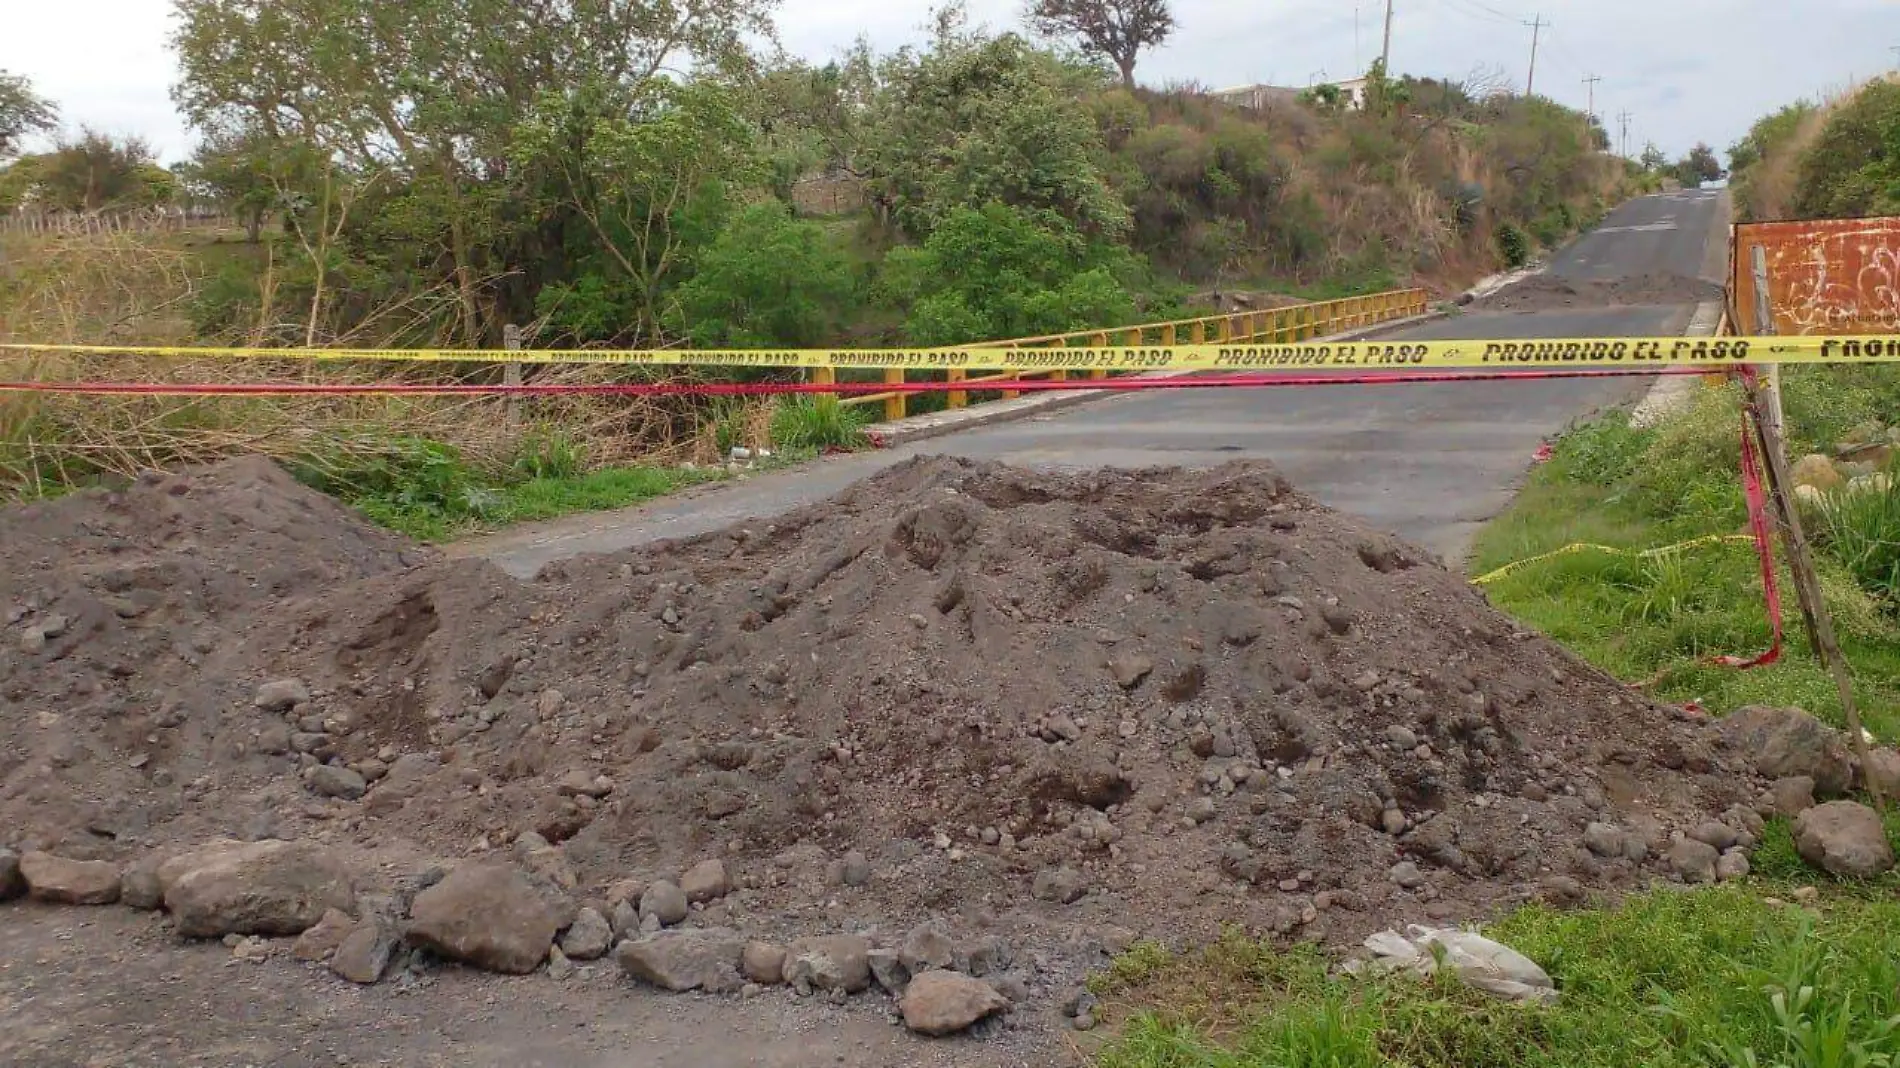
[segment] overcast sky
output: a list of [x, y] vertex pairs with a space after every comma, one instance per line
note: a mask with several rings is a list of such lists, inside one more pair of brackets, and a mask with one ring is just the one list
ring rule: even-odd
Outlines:
[[[1799, 98], [1821, 96], [1894, 67], [1900, 40], [1900, 0], [1396, 0], [1392, 67], [1397, 72], [1464, 78], [1482, 68], [1521, 87], [1529, 61], [1532, 17], [1545, 19], [1535, 72], [1538, 92], [1582, 109], [1586, 103], [1585, 76], [1598, 75], [1595, 106], [1614, 138], [1620, 133], [1615, 116], [1628, 110], [1631, 152], [1653, 139], [1674, 157], [1700, 139], [1725, 149], [1759, 115]], [[66, 123], [144, 136], [168, 163], [186, 155], [193, 140], [169, 102], [176, 66], [165, 44], [170, 25], [170, 0], [0, 0], [0, 70], [29, 76], [41, 92], [60, 103]], [[1298, 86], [1360, 73], [1378, 52], [1385, 3], [1376, 0], [1173, 0], [1179, 29], [1170, 43], [1141, 60], [1136, 77], [1148, 85], [1193, 81], [1214, 88], [1258, 82]], [[929, 0], [784, 0], [778, 19], [782, 41], [793, 52], [822, 62], [863, 33], [881, 50], [921, 38]], [[969, 0], [973, 17], [993, 27], [1014, 27], [1023, 0]]]

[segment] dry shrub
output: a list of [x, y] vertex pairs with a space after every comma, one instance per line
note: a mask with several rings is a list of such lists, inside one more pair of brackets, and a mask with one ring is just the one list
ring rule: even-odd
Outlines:
[[[103, 476], [130, 477], [143, 470], [170, 469], [245, 454], [341, 460], [390, 448], [399, 439], [429, 439], [453, 446], [473, 467], [498, 472], [509, 468], [528, 434], [555, 432], [578, 444], [590, 466], [685, 456], [707, 418], [707, 409], [678, 399], [627, 395], [534, 397], [510, 401], [495, 397], [359, 396], [201, 397], [0, 393], [0, 500], [37, 496]], [[187, 312], [205, 281], [204, 251], [173, 235], [101, 234], [11, 241], [0, 253], [0, 342], [165, 346], [194, 344]], [[383, 363], [166, 357], [0, 350], [0, 381], [191, 383], [465, 383], [499, 381], [500, 367], [481, 363]], [[653, 381], [676, 372], [592, 365], [548, 365], [527, 368], [526, 380], [550, 385]], [[397, 330], [424, 313], [413, 296], [372, 316]]]

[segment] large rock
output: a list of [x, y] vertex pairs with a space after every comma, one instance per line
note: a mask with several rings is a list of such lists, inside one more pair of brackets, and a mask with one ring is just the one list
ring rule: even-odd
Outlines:
[[956, 954], [956, 946], [948, 935], [936, 926], [926, 923], [913, 928], [904, 938], [897, 951], [899, 961], [912, 976], [933, 969], [950, 969]]
[[1802, 775], [1813, 779], [1816, 798], [1839, 797], [1853, 782], [1853, 763], [1848, 745], [1841, 735], [1801, 709], [1749, 706], [1734, 711], [1718, 722], [1717, 731], [1725, 744], [1748, 758], [1761, 776], [1771, 779]]
[[1833, 801], [1804, 811], [1794, 820], [1793, 831], [1797, 851], [1803, 859], [1836, 876], [1855, 878], [1869, 878], [1894, 868], [1895, 857], [1879, 815], [1866, 806], [1850, 801]]
[[687, 929], [659, 932], [637, 940], [624, 942], [615, 950], [615, 960], [627, 975], [665, 990], [678, 992], [701, 990], [712, 993], [732, 993], [745, 985], [740, 970], [746, 941], [733, 930], [720, 929]]
[[1710, 883], [1716, 881], [1716, 867], [1721, 855], [1718, 850], [1704, 842], [1690, 838], [1685, 838], [1672, 846], [1667, 855], [1668, 863], [1673, 871], [1687, 883]]
[[135, 864], [124, 872], [121, 879], [120, 903], [137, 910], [148, 911], [157, 909], [163, 905], [163, 890], [158, 881], [157, 872], [159, 862], [157, 858], [148, 858]]
[[766, 985], [775, 985], [783, 982], [786, 951], [784, 947], [765, 942], [753, 941], [747, 943], [743, 950], [741, 971], [745, 978], [751, 982]]
[[1792, 818], [1817, 805], [1814, 796], [1814, 781], [1806, 776], [1790, 776], [1777, 779], [1769, 790], [1769, 800], [1775, 814], [1785, 817]]
[[898, 1004], [906, 1026], [912, 1031], [931, 1036], [940, 1036], [959, 1032], [990, 1016], [1008, 1009], [1010, 1002], [989, 984], [980, 980], [948, 971], [932, 970], [912, 978]]
[[19, 868], [30, 895], [34, 900], [67, 905], [103, 905], [117, 902], [121, 891], [121, 873], [117, 867], [107, 862], [73, 860], [42, 852], [29, 852], [20, 857]]
[[0, 902], [26, 895], [28, 887], [20, 870], [20, 857], [12, 850], [0, 849]]
[[332, 765], [323, 765], [313, 769], [308, 782], [313, 791], [323, 796], [349, 800], [361, 799], [369, 787], [363, 776], [347, 767]]
[[817, 990], [842, 990], [847, 993], [858, 993], [868, 988], [871, 981], [869, 957], [871, 946], [866, 938], [850, 935], [830, 935], [796, 940], [788, 949], [784, 964], [783, 979], [802, 994]]
[[547, 896], [518, 869], [509, 864], [492, 862], [463, 865], [417, 896], [412, 905], [408, 939], [443, 956], [491, 971], [509, 974], [528, 974], [542, 965], [566, 916], [561, 904]]
[[352, 911], [355, 905], [352, 872], [335, 852], [313, 843], [266, 840], [250, 843], [222, 843], [166, 861], [157, 872], [166, 907], [172, 913], [179, 933], [188, 937], [219, 937], [230, 933], [283, 936], [299, 934], [317, 923], [329, 909]]
[[1893, 798], [1900, 793], [1900, 752], [1891, 749], [1875, 748], [1869, 751], [1867, 764], [1861, 769], [1861, 780], [1871, 788], [1877, 789], [1883, 798]]
[[684, 873], [679, 886], [689, 903], [706, 903], [722, 898], [729, 892], [730, 883], [726, 867], [720, 859], [710, 859], [700, 863]]

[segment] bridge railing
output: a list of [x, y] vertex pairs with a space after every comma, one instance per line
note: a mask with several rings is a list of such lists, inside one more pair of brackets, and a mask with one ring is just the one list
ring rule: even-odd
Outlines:
[[[1292, 343], [1337, 334], [1428, 312], [1430, 299], [1423, 289], [1402, 289], [1325, 301], [1312, 302], [1187, 319], [1004, 340], [994, 344], [1014, 348], [1075, 347], [1140, 347], [1247, 342]], [[1059, 370], [1014, 370], [968, 377], [965, 371], [952, 369], [946, 372], [949, 381], [993, 391], [1000, 389], [1005, 400], [1018, 394], [1005, 388], [1009, 382], [1038, 377], [1066, 380], [1070, 372]], [[840, 401], [845, 405], [882, 404], [884, 421], [900, 420], [907, 415], [907, 392], [856, 394]], [[948, 408], [964, 408], [970, 403], [969, 390], [950, 390], [946, 395]], [[813, 368], [811, 380], [818, 383], [835, 383], [837, 368]], [[885, 383], [900, 384], [907, 380], [908, 369], [892, 368], [883, 371]], [[1092, 379], [1108, 378], [1109, 371], [1084, 372]]]

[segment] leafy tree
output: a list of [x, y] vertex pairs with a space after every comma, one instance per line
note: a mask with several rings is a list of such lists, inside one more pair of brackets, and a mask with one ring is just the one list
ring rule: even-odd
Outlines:
[[291, 214], [310, 199], [310, 191], [322, 185], [323, 162], [315, 158], [313, 150], [304, 143], [271, 137], [256, 129], [215, 132], [199, 145], [191, 160], [177, 168], [185, 188], [195, 197], [219, 205], [244, 222], [250, 243], [259, 242], [264, 219], [275, 212], [285, 213], [287, 225]]
[[149, 207], [169, 201], [175, 191], [173, 176], [155, 163], [153, 151], [140, 138], [117, 139], [96, 131], [84, 130], [77, 138], [60, 142], [57, 148], [35, 160], [33, 198], [41, 204], [60, 210], [80, 212]]
[[1764, 160], [1780, 152], [1817, 110], [1812, 103], [1803, 101], [1787, 106], [1772, 114], [1756, 121], [1745, 136], [1733, 144], [1729, 150], [1731, 173], [1738, 177]]
[[1900, 82], [1874, 82], [1831, 112], [1817, 139], [1801, 157], [1794, 209], [1801, 218], [1847, 218], [1900, 213]]
[[909, 306], [905, 333], [916, 344], [943, 345], [1040, 334], [1127, 322], [1134, 314], [1134, 302], [1116, 274], [1133, 266], [1125, 249], [1090, 241], [1053, 214], [1035, 215], [994, 201], [979, 209], [958, 206], [944, 217], [921, 248], [894, 250], [887, 259], [885, 285]]
[[1135, 63], [1140, 50], [1163, 43], [1175, 28], [1174, 17], [1165, 0], [1036, 0], [1028, 13], [1028, 21], [1037, 32], [1048, 37], [1075, 40], [1084, 54], [1105, 57], [1115, 64], [1125, 87], [1133, 88]]
[[1069, 64], [1013, 35], [990, 38], [940, 34], [930, 53], [899, 52], [880, 68], [878, 89], [857, 156], [871, 196], [899, 227], [915, 236], [926, 236], [946, 214], [958, 208], [978, 208], [993, 201], [1031, 211], [1050, 211], [1088, 236], [1111, 239], [1128, 230], [1129, 208], [1105, 183], [1106, 150], [1082, 95], [1100, 86], [1099, 73]]
[[[511, 165], [516, 129], [545, 98], [591, 84], [630, 89], [649, 81], [678, 56], [688, 56], [707, 74], [742, 71], [748, 64], [743, 37], [768, 30], [765, 0], [561, 0], [532, 4], [497, 0], [174, 0], [179, 25], [173, 40], [183, 74], [174, 98], [193, 123], [207, 130], [256, 128], [267, 136], [300, 139], [339, 164], [338, 175], [386, 177], [387, 194], [368, 205], [362, 224], [429, 245], [413, 258], [446, 274], [456, 296], [458, 334], [472, 343], [491, 337], [498, 317], [487, 309], [512, 300], [511, 317], [533, 302], [544, 271], [559, 275], [571, 260], [566, 231], [574, 216], [560, 201], [517, 186]], [[522, 195], [554, 212], [551, 218], [521, 213]]]
[[783, 204], [768, 201], [741, 211], [699, 259], [696, 275], [679, 288], [671, 317], [677, 331], [701, 346], [722, 347], [819, 346], [831, 339], [854, 286], [849, 263], [817, 224], [795, 220]]
[[1667, 157], [1654, 142], [1649, 142], [1645, 146], [1639, 158], [1641, 164], [1645, 172], [1655, 172], [1665, 168], [1668, 164]]
[[32, 133], [50, 131], [57, 125], [58, 111], [52, 103], [34, 93], [30, 83], [26, 78], [0, 71], [0, 159], [6, 159], [16, 154], [22, 141]]
[[1699, 143], [1675, 166], [1675, 171], [1684, 186], [1693, 188], [1722, 177], [1724, 172], [1712, 148], [1705, 143]]

